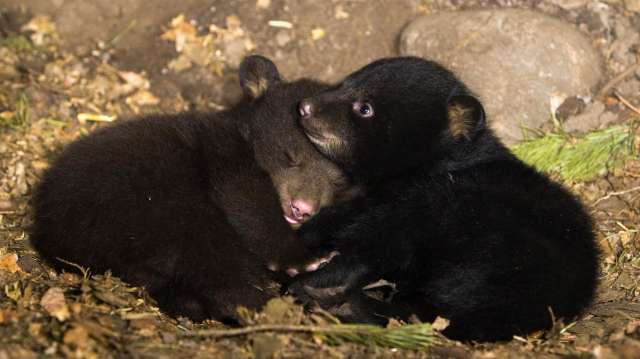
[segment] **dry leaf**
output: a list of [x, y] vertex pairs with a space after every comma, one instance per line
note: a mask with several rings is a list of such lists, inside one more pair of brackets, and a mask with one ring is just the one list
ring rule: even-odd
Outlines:
[[140, 106], [152, 105], [156, 105], [160, 102], [158, 98], [150, 92], [146, 90], [139, 90], [135, 94], [131, 96], [126, 99], [126, 103], [133, 107]]
[[342, 5], [338, 5], [335, 9], [335, 13], [334, 15], [335, 19], [340, 20], [344, 19], [348, 19], [350, 16], [350, 14], [344, 10]]
[[450, 320], [446, 319], [439, 316], [433, 321], [432, 326], [433, 329], [438, 331], [442, 331], [447, 328], [450, 324]]
[[167, 66], [168, 68], [177, 73], [178, 73], [187, 69], [191, 67], [192, 63], [188, 56], [181, 54], [176, 58], [171, 60]]
[[151, 318], [144, 318], [140, 319], [131, 320], [130, 323], [131, 327], [135, 328], [137, 333], [138, 334], [144, 337], [152, 337], [157, 334], [158, 330], [155, 319]]
[[257, 0], [256, 3], [256, 7], [260, 8], [265, 9], [269, 7], [271, 3], [271, 0]]
[[80, 325], [76, 325], [71, 329], [64, 333], [63, 342], [68, 345], [72, 345], [80, 349], [88, 347], [90, 343], [89, 340], [89, 334], [87, 330], [84, 326]]
[[9, 285], [5, 285], [4, 291], [6, 296], [16, 302], [22, 297], [22, 291], [18, 282], [15, 282]]
[[125, 82], [130, 85], [137, 89], [149, 89], [150, 85], [149, 81], [143, 76], [137, 73], [130, 71], [119, 71], [118, 74]]
[[28, 23], [22, 26], [21, 31], [30, 31], [34, 33], [31, 36], [33, 43], [39, 46], [43, 45], [47, 42], [44, 40], [48, 37], [52, 37], [56, 36], [56, 29], [55, 25], [48, 16], [37, 16], [32, 18]]
[[17, 314], [15, 311], [8, 309], [4, 310], [0, 310], [0, 325], [5, 324], [7, 324], [12, 322], [16, 322], [18, 318]]
[[4, 119], [5, 120], [10, 120], [15, 116], [15, 112], [9, 111], [2, 111], [4, 112], [0, 112], [0, 118]]
[[196, 28], [186, 20], [183, 13], [172, 20], [171, 25], [171, 29], [165, 32], [161, 37], [162, 39], [175, 42], [176, 51], [180, 54], [178, 58], [171, 61], [168, 66], [172, 71], [179, 72], [188, 68], [194, 63], [201, 66], [205, 66], [213, 61], [214, 52], [212, 47], [213, 37], [211, 34], [203, 36], [199, 36]]
[[36, 160], [32, 162], [32, 164], [33, 168], [37, 170], [43, 170], [48, 168], [49, 167], [49, 163], [45, 161], [37, 160]]
[[171, 21], [171, 28], [160, 36], [165, 40], [174, 41], [176, 46], [176, 52], [182, 52], [184, 45], [188, 42], [197, 41], [197, 31], [195, 27], [185, 20], [184, 14], [180, 14]]
[[312, 30], [311, 31], [311, 36], [312, 40], [316, 41], [322, 39], [326, 34], [325, 30], [321, 28], [316, 28]]
[[50, 315], [54, 317], [60, 321], [63, 321], [69, 318], [70, 314], [69, 310], [66, 303], [63, 290], [58, 287], [49, 288], [42, 298], [40, 304]]
[[33, 336], [37, 336], [41, 334], [42, 333], [43, 325], [42, 323], [30, 323], [28, 327], [28, 332]]
[[17, 265], [18, 258], [17, 254], [13, 253], [10, 253], [0, 257], [0, 270], [2, 270], [7, 271], [11, 273], [15, 273], [21, 270], [18, 264]]

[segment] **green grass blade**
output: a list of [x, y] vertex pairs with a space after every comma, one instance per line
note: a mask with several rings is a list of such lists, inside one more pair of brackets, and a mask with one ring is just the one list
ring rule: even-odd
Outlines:
[[594, 179], [598, 176], [606, 173], [632, 156], [636, 155], [633, 143], [633, 129], [627, 125], [618, 125], [601, 130], [591, 132], [581, 137], [572, 137], [566, 134], [551, 133], [540, 138], [527, 141], [517, 145], [512, 148], [513, 153], [522, 160], [542, 172], [558, 174], [562, 179], [569, 181], [589, 181]]

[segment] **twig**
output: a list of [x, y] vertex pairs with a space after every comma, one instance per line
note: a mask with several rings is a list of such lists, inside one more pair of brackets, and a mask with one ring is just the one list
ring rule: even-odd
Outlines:
[[618, 92], [614, 92], [614, 95], [626, 106], [631, 110], [637, 114], [640, 115], [640, 109], [636, 107], [627, 100], [621, 95]]
[[563, 334], [566, 333], [566, 332], [577, 324], [577, 321], [574, 321], [569, 324], [565, 326], [560, 330], [559, 334]]
[[203, 336], [217, 338], [239, 336], [244, 336], [250, 334], [262, 332], [292, 332], [315, 333], [338, 332], [343, 330], [339, 329], [315, 326], [293, 325], [271, 324], [266, 324], [262, 325], [257, 325], [248, 327], [233, 329], [214, 329], [195, 331], [191, 331], [180, 335], [191, 337]]
[[638, 186], [625, 190], [616, 192], [612, 192], [599, 199], [593, 203], [593, 206], [595, 206], [599, 203], [614, 196], [619, 196], [633, 192], [640, 190], [640, 186]]
[[527, 339], [517, 335], [513, 335], [512, 339], [525, 343], [529, 343], [529, 341]]
[[89, 274], [89, 270], [83, 267], [78, 264], [71, 262], [59, 257], [56, 257], [57, 260], [63, 263], [74, 267], [80, 270], [83, 275], [84, 280], [86, 280], [88, 278]]
[[606, 84], [602, 88], [598, 93], [597, 97], [604, 98], [611, 89], [619, 83], [621, 82], [627, 77], [632, 74], [637, 70], [640, 69], [640, 62], [638, 62], [627, 69], [613, 78]]
[[107, 46], [110, 47], [114, 46], [121, 38], [124, 35], [132, 29], [137, 24], [137, 20], [133, 19], [125, 28], [116, 34], [113, 38], [108, 41], [107, 42]]

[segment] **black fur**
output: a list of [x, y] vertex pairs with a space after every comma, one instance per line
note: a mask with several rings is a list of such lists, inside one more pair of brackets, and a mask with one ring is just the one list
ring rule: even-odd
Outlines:
[[[417, 58], [395, 58], [379, 60], [350, 75], [340, 84], [300, 103], [301, 125], [317, 148], [363, 185], [366, 195], [345, 203], [326, 208], [299, 230], [300, 234], [307, 242], [325, 250], [337, 249], [341, 254], [319, 271], [299, 276], [289, 290], [303, 301], [317, 300], [325, 308], [332, 307], [348, 321], [384, 323], [388, 315], [406, 319], [413, 313], [426, 322], [439, 316], [452, 320], [444, 334], [454, 339], [488, 341], [505, 339], [551, 326], [551, 309], [556, 318], [573, 319], [592, 301], [598, 273], [598, 255], [590, 218], [578, 201], [563, 188], [515, 158], [486, 126], [482, 105], [452, 73], [435, 63]], [[361, 287], [381, 278], [396, 283], [398, 292], [389, 303], [379, 302], [364, 295]]]
[[88, 268], [95, 273], [109, 270], [133, 284], [145, 286], [158, 302], [161, 309], [173, 315], [183, 315], [198, 321], [209, 318], [233, 322], [238, 304], [257, 309], [278, 291], [270, 289], [272, 274], [266, 267], [300, 266], [312, 259], [282, 216], [292, 199], [303, 197], [319, 206], [330, 203], [345, 180], [338, 168], [316, 151], [296, 125], [296, 102], [317, 92], [325, 85], [305, 80], [288, 83], [281, 82], [278, 71], [270, 60], [254, 55], [243, 62], [240, 73], [242, 88], [255, 84], [242, 100], [229, 110], [217, 113], [193, 113], [154, 116], [122, 122], [100, 130], [69, 145], [45, 174], [34, 198], [34, 222], [30, 241], [45, 260], [58, 269], [73, 269], [56, 259], [61, 258]]

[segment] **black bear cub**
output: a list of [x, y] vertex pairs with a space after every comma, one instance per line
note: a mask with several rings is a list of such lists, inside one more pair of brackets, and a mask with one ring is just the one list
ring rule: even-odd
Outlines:
[[305, 79], [289, 83], [281, 81], [278, 71], [271, 61], [258, 55], [244, 59], [239, 75], [245, 97], [229, 110], [216, 113], [195, 113], [155, 116], [122, 122], [98, 131], [68, 146], [45, 174], [34, 196], [34, 222], [30, 237], [33, 246], [50, 264], [59, 269], [71, 269], [58, 258], [87, 267], [93, 272], [111, 271], [129, 282], [146, 287], [162, 309], [172, 315], [182, 315], [198, 321], [208, 318], [234, 322], [236, 305], [258, 308], [279, 291], [269, 289], [273, 274], [268, 268], [303, 270], [306, 264], [317, 267], [318, 261], [308, 252], [291, 227], [297, 227], [321, 208], [337, 200], [342, 193], [347, 193], [345, 177], [337, 167], [315, 150], [297, 125], [297, 104], [301, 98], [317, 92], [325, 86]]
[[[506, 339], [550, 326], [552, 314], [567, 321], [574, 319], [592, 300], [598, 272], [598, 254], [590, 218], [578, 201], [564, 189], [517, 159], [500, 142], [487, 126], [482, 104], [452, 73], [434, 62], [409, 57], [378, 60], [350, 75], [340, 84], [299, 103], [300, 122], [309, 138], [321, 152], [336, 163], [359, 185], [363, 186], [365, 195], [324, 209], [300, 228], [300, 237], [317, 248], [337, 250], [341, 253], [321, 270], [299, 276], [289, 290], [303, 301], [316, 301], [350, 321], [384, 323], [389, 315], [407, 319], [412, 313], [425, 322], [439, 316], [450, 319], [450, 325], [443, 334], [455, 339], [489, 341]], [[363, 295], [362, 287], [381, 278], [396, 284], [397, 292], [388, 304]]]

